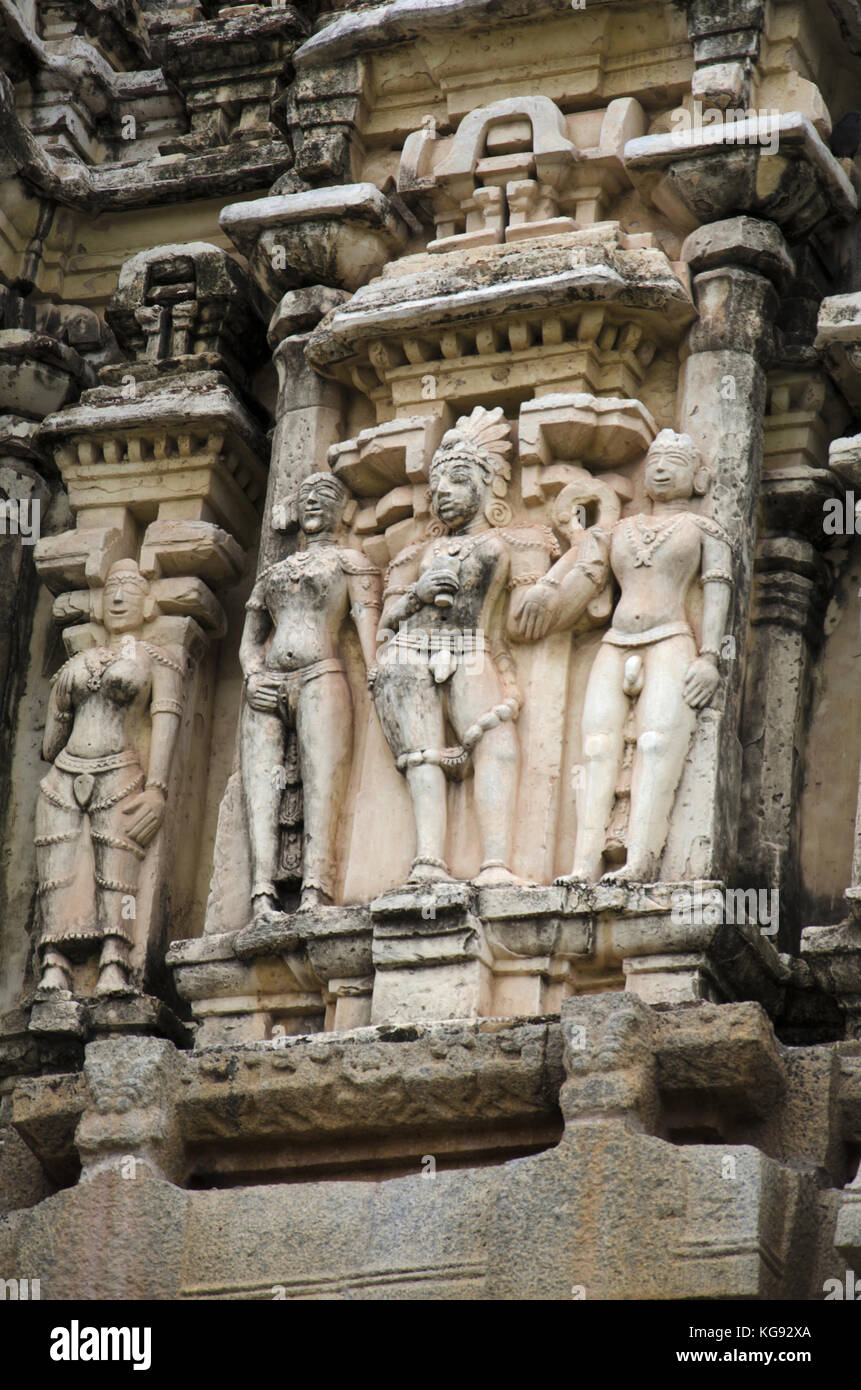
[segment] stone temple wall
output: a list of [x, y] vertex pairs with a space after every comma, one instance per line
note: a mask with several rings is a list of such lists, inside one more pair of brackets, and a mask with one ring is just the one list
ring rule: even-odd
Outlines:
[[216, 0], [0, 0], [0, 1281], [39, 1277], [45, 1299], [548, 1299], [821, 1300], [861, 1268], [861, 702], [857, 701], [861, 502], [861, 12], [857, 0], [468, 0], [222, 5]]

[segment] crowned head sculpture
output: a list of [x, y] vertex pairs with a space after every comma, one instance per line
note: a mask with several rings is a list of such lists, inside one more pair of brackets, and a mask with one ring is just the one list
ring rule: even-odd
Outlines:
[[331, 473], [317, 472], [304, 479], [298, 490], [298, 517], [301, 530], [307, 535], [334, 532], [340, 522], [349, 499], [348, 491], [342, 482]]
[[500, 406], [490, 410], [477, 406], [469, 416], [461, 417], [453, 428], [446, 432], [431, 461], [429, 472], [432, 507], [443, 523], [451, 530], [461, 529], [481, 514], [491, 526], [506, 525], [511, 519], [511, 513], [505, 498], [511, 475], [510, 455], [512, 448], [509, 425]]
[[647, 453], [645, 471], [645, 485], [647, 494], [653, 502], [668, 502], [697, 495], [704, 495], [708, 489], [711, 477], [698, 447], [690, 435], [667, 428], [660, 431], [653, 441]]

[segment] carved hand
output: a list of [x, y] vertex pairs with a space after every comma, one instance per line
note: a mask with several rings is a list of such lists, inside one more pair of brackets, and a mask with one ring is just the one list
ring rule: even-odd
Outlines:
[[123, 808], [123, 815], [131, 818], [125, 832], [143, 848], [147, 847], [154, 837], [162, 823], [165, 811], [165, 797], [163, 792], [157, 788], [150, 788], [133, 797]]
[[684, 699], [694, 709], [702, 708], [708, 705], [718, 685], [720, 677], [718, 669], [707, 657], [697, 657], [689, 666], [685, 675], [683, 690]]
[[547, 634], [552, 622], [555, 593], [549, 586], [536, 583], [526, 590], [516, 621], [519, 630], [525, 639], [530, 641], [537, 640]]
[[280, 686], [280, 682], [278, 677], [262, 672], [249, 674], [246, 684], [246, 693], [248, 701], [252, 708], [262, 712], [273, 712], [277, 710], [277, 703]]
[[412, 588], [418, 600], [423, 604], [430, 604], [434, 603], [438, 595], [452, 595], [458, 591], [460, 584], [458, 577], [451, 569], [442, 568], [438, 569], [429, 569], [416, 580]]

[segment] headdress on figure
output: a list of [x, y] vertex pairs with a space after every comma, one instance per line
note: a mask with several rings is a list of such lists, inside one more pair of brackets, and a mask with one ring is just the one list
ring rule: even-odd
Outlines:
[[298, 491], [298, 501], [302, 501], [312, 489], [319, 487], [330, 495], [332, 499], [344, 505], [349, 497], [349, 493], [345, 485], [333, 474], [325, 472], [316, 472], [305, 478], [300, 485]]
[[111, 565], [105, 580], [104, 588], [108, 587], [114, 577], [122, 577], [127, 581], [131, 581], [144, 592], [148, 593], [150, 589], [150, 582], [142, 573], [137, 562], [132, 558], [117, 560]]
[[691, 466], [693, 477], [693, 489], [696, 494], [702, 495], [707, 491], [711, 481], [711, 474], [694, 439], [686, 433], [679, 433], [668, 427], [658, 433], [649, 448], [647, 455], [647, 463], [653, 456], [661, 454], [683, 460]]
[[501, 407], [489, 410], [477, 405], [469, 416], [460, 417], [453, 428], [446, 432], [430, 463], [429, 476], [432, 488], [435, 472], [448, 461], [455, 458], [475, 463], [481, 472], [486, 484], [490, 483], [491, 495], [484, 507], [485, 517], [492, 526], [505, 526], [511, 521], [511, 510], [504, 500], [511, 476], [511, 462], [508, 456], [512, 449], [509, 424]]
[[140, 571], [138, 562], [131, 558], [124, 558], [114, 562], [109, 569], [102, 587], [91, 592], [91, 615], [98, 623], [104, 620], [104, 596], [114, 580], [119, 579], [125, 584], [132, 586], [145, 596], [143, 615], [145, 621], [150, 620], [158, 610], [152, 592], [150, 580]]
[[452, 458], [461, 458], [474, 462], [481, 470], [486, 481], [491, 483], [494, 495], [501, 498], [505, 495], [511, 475], [511, 463], [508, 457], [512, 448], [509, 425], [500, 406], [490, 410], [477, 405], [470, 415], [459, 418], [454, 427], [446, 432], [430, 463], [431, 483], [435, 471]]

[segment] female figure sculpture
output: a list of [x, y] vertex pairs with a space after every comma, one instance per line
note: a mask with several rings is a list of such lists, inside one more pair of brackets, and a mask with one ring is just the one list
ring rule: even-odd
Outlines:
[[373, 665], [379, 610], [379, 572], [362, 552], [337, 545], [335, 537], [348, 496], [345, 486], [332, 474], [317, 473], [304, 480], [298, 492], [298, 514], [306, 547], [260, 573], [247, 605], [248, 615], [240, 649], [240, 659], [247, 687], [241, 730], [241, 764], [250, 835], [252, 866], [252, 905], [254, 921], [261, 923], [281, 913], [276, 883], [279, 853], [281, 782], [272, 774], [283, 766], [288, 731], [295, 727], [303, 792], [302, 910], [334, 901], [337, 824], [350, 770], [352, 746], [352, 700], [338, 641], [346, 616], [352, 616], [367, 666]]
[[[107, 637], [105, 645], [72, 655], [53, 679], [43, 743], [43, 757], [54, 765], [40, 785], [35, 837], [41, 920], [41, 990], [71, 990], [71, 960], [100, 949], [96, 995], [130, 991], [129, 968], [139, 870], [147, 849], [163, 821], [172, 751], [182, 711], [183, 670], [178, 654], [142, 640], [149, 587], [134, 560], [122, 560], [111, 567], [102, 592], [102, 618]], [[149, 713], [152, 728], [147, 773], [143, 772], [135, 741], [140, 721]], [[85, 821], [89, 823], [92, 859], [81, 853]]]

